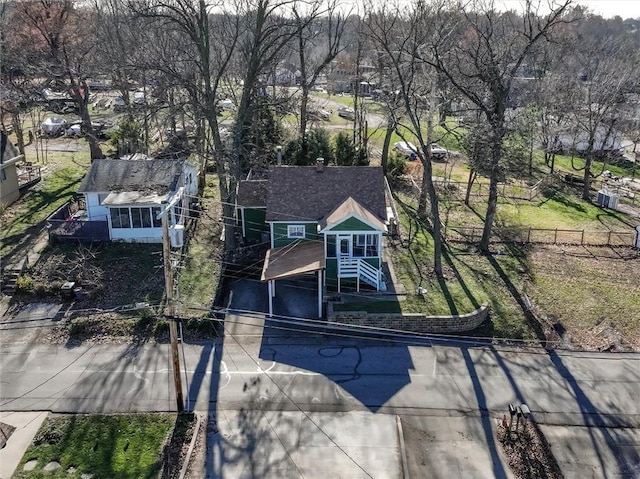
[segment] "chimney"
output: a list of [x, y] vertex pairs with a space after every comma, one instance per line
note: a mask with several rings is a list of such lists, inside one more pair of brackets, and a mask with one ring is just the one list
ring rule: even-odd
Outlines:
[[324, 168], [324, 158], [320, 157], [316, 159], [316, 172], [320, 173], [323, 172]]
[[275, 147], [276, 153], [276, 164], [277, 166], [281, 166], [282, 164], [282, 146], [279, 145]]

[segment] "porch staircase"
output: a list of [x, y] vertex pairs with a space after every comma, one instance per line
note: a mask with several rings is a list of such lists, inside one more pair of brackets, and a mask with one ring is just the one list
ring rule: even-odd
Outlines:
[[1, 293], [8, 295], [12, 295], [16, 292], [18, 279], [24, 270], [29, 265], [26, 256], [16, 263], [8, 265], [2, 268], [0, 283], [1, 285]]
[[338, 261], [338, 278], [356, 278], [372, 286], [378, 290], [386, 291], [386, 285], [384, 284], [382, 270], [379, 270], [360, 258], [342, 257]]

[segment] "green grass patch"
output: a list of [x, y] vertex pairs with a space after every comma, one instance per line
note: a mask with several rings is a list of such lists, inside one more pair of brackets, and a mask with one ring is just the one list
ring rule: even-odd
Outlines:
[[69, 200], [76, 191], [89, 165], [89, 160], [76, 161], [73, 157], [65, 158], [60, 157], [55, 161], [61, 161], [61, 167], [44, 169], [42, 181], [33, 187], [19, 200], [8, 208], [2, 215], [2, 219], [0, 255], [5, 256], [10, 254], [23, 237], [29, 228], [39, 224], [57, 209]]
[[[72, 415], [54, 416], [45, 420], [30, 446], [25, 453], [13, 477], [17, 479], [61, 478], [80, 478], [83, 473], [93, 474], [94, 479], [133, 479], [156, 478], [161, 468], [161, 452], [166, 437], [175, 422], [175, 416], [170, 414], [138, 414], [136, 415]], [[62, 466], [55, 471], [47, 472], [42, 469], [51, 461], [57, 461]], [[24, 463], [36, 459], [37, 465], [35, 471], [22, 471]]]
[[424, 294], [410, 294], [407, 299], [400, 302], [400, 310], [405, 313], [414, 312], [429, 315], [450, 315], [471, 313], [486, 302], [490, 305], [493, 330], [491, 334], [497, 337], [521, 339], [534, 339], [535, 335], [516, 299], [513, 292], [521, 289], [526, 278], [527, 268], [525, 254], [519, 252], [493, 256], [480, 256], [473, 250], [449, 246], [443, 258], [444, 279], [438, 280], [433, 273], [433, 239], [422, 223], [415, 219], [411, 205], [400, 213], [403, 234], [407, 239], [405, 245], [393, 251], [392, 258], [396, 274], [408, 291], [415, 293], [420, 286]]
[[195, 224], [195, 229], [187, 247], [187, 258], [179, 277], [179, 288], [181, 301], [193, 308], [181, 311], [188, 317], [196, 317], [205, 315], [213, 303], [217, 289], [221, 270], [220, 265], [224, 246], [220, 240], [221, 228], [217, 219], [219, 215], [219, 187], [217, 175], [209, 174], [203, 194], [204, 210]]

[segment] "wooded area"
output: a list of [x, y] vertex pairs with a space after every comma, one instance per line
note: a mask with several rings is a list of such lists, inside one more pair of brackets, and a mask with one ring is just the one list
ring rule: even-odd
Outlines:
[[[488, 252], [500, 182], [530, 174], [534, 149], [543, 151], [549, 171], [553, 173], [555, 153], [570, 152], [580, 158], [574, 165], [583, 179], [583, 199], [589, 200], [591, 181], [605, 171], [594, 171], [593, 161], [624, 162], [623, 142], [630, 143], [635, 154], [640, 135], [640, 19], [603, 19], [568, 1], [525, 1], [518, 11], [500, 11], [492, 0], [413, 2], [401, 5], [366, 1], [346, 10], [335, 0], [287, 1], [277, 0], [217, 1], [201, 0], [30, 0], [1, 2], [2, 129], [15, 131], [19, 149], [24, 152], [23, 116], [43, 101], [43, 91], [61, 92], [73, 104], [94, 160], [103, 156], [93, 116], [93, 96], [103, 89], [117, 90], [125, 114], [116, 132], [128, 153], [147, 152], [153, 140], [152, 124], [161, 124], [169, 136], [191, 138], [177, 150], [198, 156], [202, 172], [215, 171], [218, 176], [228, 250], [235, 247], [233, 213], [237, 183], [249, 173], [276, 162], [275, 147], [282, 144], [285, 164], [313, 164], [319, 155], [331, 159], [327, 150], [328, 136], [315, 124], [310, 99], [315, 90], [353, 95], [354, 112], [349, 129], [339, 134], [342, 154], [334, 162], [367, 165], [371, 156], [367, 110], [374, 101], [387, 126], [380, 164], [387, 168], [392, 133], [417, 142], [417, 157], [424, 168], [417, 214], [429, 220], [435, 242], [434, 271], [440, 276], [442, 240], [438, 199], [433, 179], [431, 145], [447, 134], [458, 135], [468, 157], [472, 175], [483, 175], [489, 179], [489, 192], [480, 249]], [[296, 129], [283, 129], [281, 119], [296, 116]]]

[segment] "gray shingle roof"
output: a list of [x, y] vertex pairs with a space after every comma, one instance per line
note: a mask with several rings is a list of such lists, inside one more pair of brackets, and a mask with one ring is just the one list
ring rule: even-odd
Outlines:
[[177, 189], [179, 179], [183, 169], [184, 160], [166, 159], [132, 160], [108, 159], [95, 159], [92, 163], [88, 172], [80, 185], [79, 192], [113, 192], [136, 191], [147, 193], [151, 192], [163, 194]]
[[384, 179], [381, 167], [367, 167], [359, 166], [351, 167], [325, 166], [322, 172], [317, 172], [316, 167], [281, 166], [270, 169], [267, 191], [267, 221], [279, 221], [302, 220], [319, 221], [331, 212], [348, 198], [351, 197], [384, 222], [386, 218], [386, 209]]
[[267, 189], [267, 180], [247, 180], [239, 183], [236, 203], [240, 206], [249, 207], [266, 207]]

